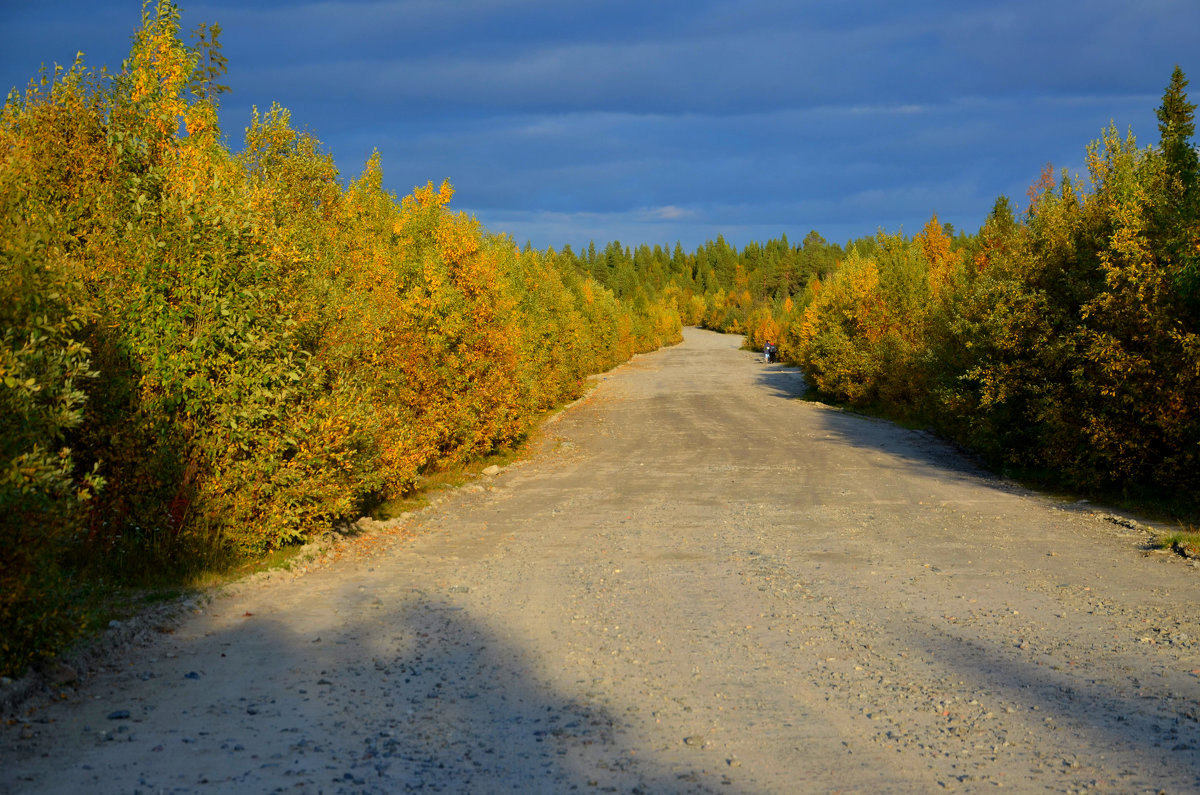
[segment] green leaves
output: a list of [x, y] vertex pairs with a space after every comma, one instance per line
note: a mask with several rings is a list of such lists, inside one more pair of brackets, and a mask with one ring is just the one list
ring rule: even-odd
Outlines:
[[48, 639], [70, 638], [75, 620], [71, 611], [54, 609], [59, 554], [77, 539], [80, 518], [103, 481], [95, 468], [80, 471], [69, 441], [82, 421], [85, 397], [82, 384], [95, 376], [88, 347], [78, 337], [89, 313], [72, 278], [73, 270], [51, 243], [56, 240], [55, 217], [27, 196], [28, 182], [11, 167], [0, 170], [0, 418], [0, 571], [0, 633], [6, 640], [0, 655], [0, 673], [15, 673], [37, 655]]

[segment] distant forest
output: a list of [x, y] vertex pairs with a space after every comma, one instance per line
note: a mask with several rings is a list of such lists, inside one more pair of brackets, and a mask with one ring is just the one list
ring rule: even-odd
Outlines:
[[884, 233], [838, 245], [811, 231], [799, 245], [782, 238], [735, 251], [719, 238], [692, 252], [612, 244], [601, 250], [550, 252], [561, 264], [591, 277], [634, 306], [661, 301], [676, 307], [682, 323], [746, 335], [747, 348], [760, 349], [768, 339], [779, 346], [782, 359], [803, 369], [818, 397], [932, 428], [978, 453], [994, 466], [1075, 490], [1170, 500], [1176, 505], [1200, 507], [1200, 173], [1194, 141], [1194, 106], [1186, 96], [1187, 78], [1175, 68], [1157, 111], [1159, 140], [1148, 147], [1110, 127], [1086, 147], [1088, 175], [1055, 174], [1049, 165], [1031, 187], [1023, 209], [1001, 195], [979, 231], [967, 235], [933, 218], [914, 236]]
[[93, 606], [115, 587], [178, 584], [319, 536], [414, 490], [433, 472], [481, 461], [521, 444], [545, 412], [583, 393], [587, 376], [680, 339], [682, 324], [741, 334], [752, 349], [774, 340], [786, 361], [803, 369], [818, 397], [935, 428], [999, 466], [1046, 474], [1069, 488], [1167, 495], [1191, 507], [1200, 504], [1200, 191], [1188, 81], [1177, 68], [1162, 99], [1158, 144], [1143, 148], [1111, 128], [1089, 146], [1087, 180], [1045, 172], [1021, 210], [1002, 196], [978, 233], [957, 233], [934, 218], [914, 237], [884, 233], [839, 245], [813, 232], [796, 245], [784, 238], [735, 250], [720, 238], [691, 252], [609, 243], [601, 249], [524, 250], [451, 207], [452, 185], [425, 185], [400, 198], [384, 190], [378, 156], [345, 181], [315, 136], [295, 129], [285, 108], [256, 111], [239, 152], [228, 151], [217, 122], [224, 70], [217, 25], [182, 36], [177, 7], [162, 0], [147, 8], [124, 70], [114, 75], [77, 62], [9, 96], [0, 119], [0, 568], [0, 674], [16, 675], [103, 619]]

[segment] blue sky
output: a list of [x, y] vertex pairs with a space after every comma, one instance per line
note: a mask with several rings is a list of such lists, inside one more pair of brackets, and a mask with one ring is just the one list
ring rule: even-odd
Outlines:
[[[277, 101], [324, 143], [345, 179], [356, 177], [373, 149], [381, 153], [385, 185], [400, 195], [427, 181], [451, 180], [457, 191], [453, 206], [476, 216], [489, 230], [541, 248], [608, 243], [698, 246], [721, 235], [738, 247], [784, 235], [797, 244], [810, 229], [837, 243], [883, 230], [915, 234], [934, 212], [960, 229], [975, 232], [1000, 193], [1024, 208], [1026, 189], [1047, 163], [1081, 173], [1087, 144], [1111, 121], [1146, 145], [1157, 142], [1156, 110], [1175, 63], [1192, 79], [1190, 98], [1200, 100], [1200, 3], [1195, 0], [799, 0], [389, 0], [350, 2], [180, 2], [185, 32], [201, 22], [219, 22], [232, 92], [222, 98], [221, 123], [232, 150], [239, 150], [253, 105], [265, 110]], [[0, 0], [0, 87], [23, 86], [43, 65], [69, 64], [80, 49], [88, 64], [118, 69], [141, 18], [140, 0]]]

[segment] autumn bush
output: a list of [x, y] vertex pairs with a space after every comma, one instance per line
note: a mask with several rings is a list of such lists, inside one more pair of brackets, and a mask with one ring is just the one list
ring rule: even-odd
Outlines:
[[1200, 506], [1200, 333], [1195, 274], [1200, 256], [1200, 179], [1197, 174], [1192, 105], [1183, 92], [1187, 82], [1177, 68], [1159, 109], [1160, 142], [1140, 149], [1133, 137], [1109, 128], [1087, 149], [1087, 180], [1047, 173], [1032, 192], [1029, 209], [1018, 219], [1003, 196], [976, 237], [952, 240], [934, 220], [914, 239], [882, 235], [867, 256], [852, 251], [832, 277], [822, 280], [799, 322], [784, 326], [785, 352], [803, 366], [816, 388], [838, 400], [925, 422], [978, 451], [992, 461], [1077, 489], [1115, 491], [1137, 496], [1167, 495], [1178, 505]]
[[[85, 506], [104, 480], [77, 460], [68, 440], [82, 421], [86, 382], [95, 376], [91, 356], [80, 332], [89, 319], [73, 266], [52, 242], [58, 218], [28, 201], [28, 171], [14, 157], [0, 173], [0, 369], [0, 499], [0, 658], [9, 670], [30, 664], [43, 644], [61, 644], [79, 629], [79, 617], [66, 608], [73, 586], [71, 573], [58, 564], [63, 554], [77, 544]], [[45, 609], [30, 610], [29, 605], [46, 605]]]
[[920, 234], [910, 241], [899, 235], [880, 235], [875, 253], [868, 257], [853, 252], [830, 279], [822, 282], [798, 319], [790, 324], [785, 356], [792, 350], [818, 390], [837, 399], [861, 407], [883, 406], [904, 417], [925, 409], [931, 374], [929, 357], [930, 325], [941, 300], [945, 300], [959, 260], [935, 215]]
[[1179, 183], [1179, 171], [1163, 154], [1168, 147], [1139, 148], [1132, 135], [1122, 136], [1110, 128], [1088, 148], [1088, 182], [1064, 178], [1040, 191], [1021, 225], [993, 218], [983, 232], [987, 244], [977, 258], [978, 275], [965, 287], [950, 326], [960, 368], [956, 411], [976, 424], [969, 438], [999, 460], [1043, 471], [1077, 488], [1172, 494], [1178, 500], [1197, 502], [1200, 470], [1200, 380], [1197, 316], [1189, 307], [1185, 275], [1195, 255], [1163, 245], [1169, 239], [1189, 238], [1200, 242], [1200, 227], [1194, 210], [1174, 216], [1177, 227], [1155, 228]]
[[41, 78], [7, 100], [0, 126], [0, 320], [0, 407], [8, 419], [0, 432], [0, 673], [12, 674], [69, 641], [82, 622], [74, 592], [83, 581], [138, 583], [183, 576], [312, 537], [413, 486], [429, 469], [468, 461], [521, 441], [542, 412], [581, 393], [586, 376], [680, 337], [675, 305], [644, 292], [623, 298], [582, 271], [484, 230], [474, 218], [451, 210], [452, 186], [428, 184], [399, 199], [385, 190], [377, 155], [346, 185], [314, 136], [294, 130], [285, 108], [254, 112], [241, 153], [227, 151], [217, 123], [216, 36], [189, 45], [180, 36], [178, 9], [166, 0], [146, 9], [125, 68], [116, 76], [78, 64]]

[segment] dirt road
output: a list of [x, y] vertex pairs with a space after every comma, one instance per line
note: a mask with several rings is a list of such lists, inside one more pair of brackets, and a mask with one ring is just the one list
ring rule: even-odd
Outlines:
[[530, 459], [475, 482], [407, 520], [404, 533], [377, 551], [313, 565], [307, 573], [241, 584], [198, 606], [173, 632], [121, 650], [62, 699], [36, 701], [17, 723], [0, 729], [0, 789], [33, 793], [403, 792], [720, 792], [725, 793], [993, 791], [1187, 792], [1200, 790], [1200, 573], [1180, 558], [1142, 552], [1145, 531], [1080, 505], [1057, 503], [992, 479], [930, 436], [799, 401], [800, 374], [738, 350], [739, 338], [688, 330], [683, 345], [641, 357], [600, 379], [595, 391], [548, 426], [543, 449]]

